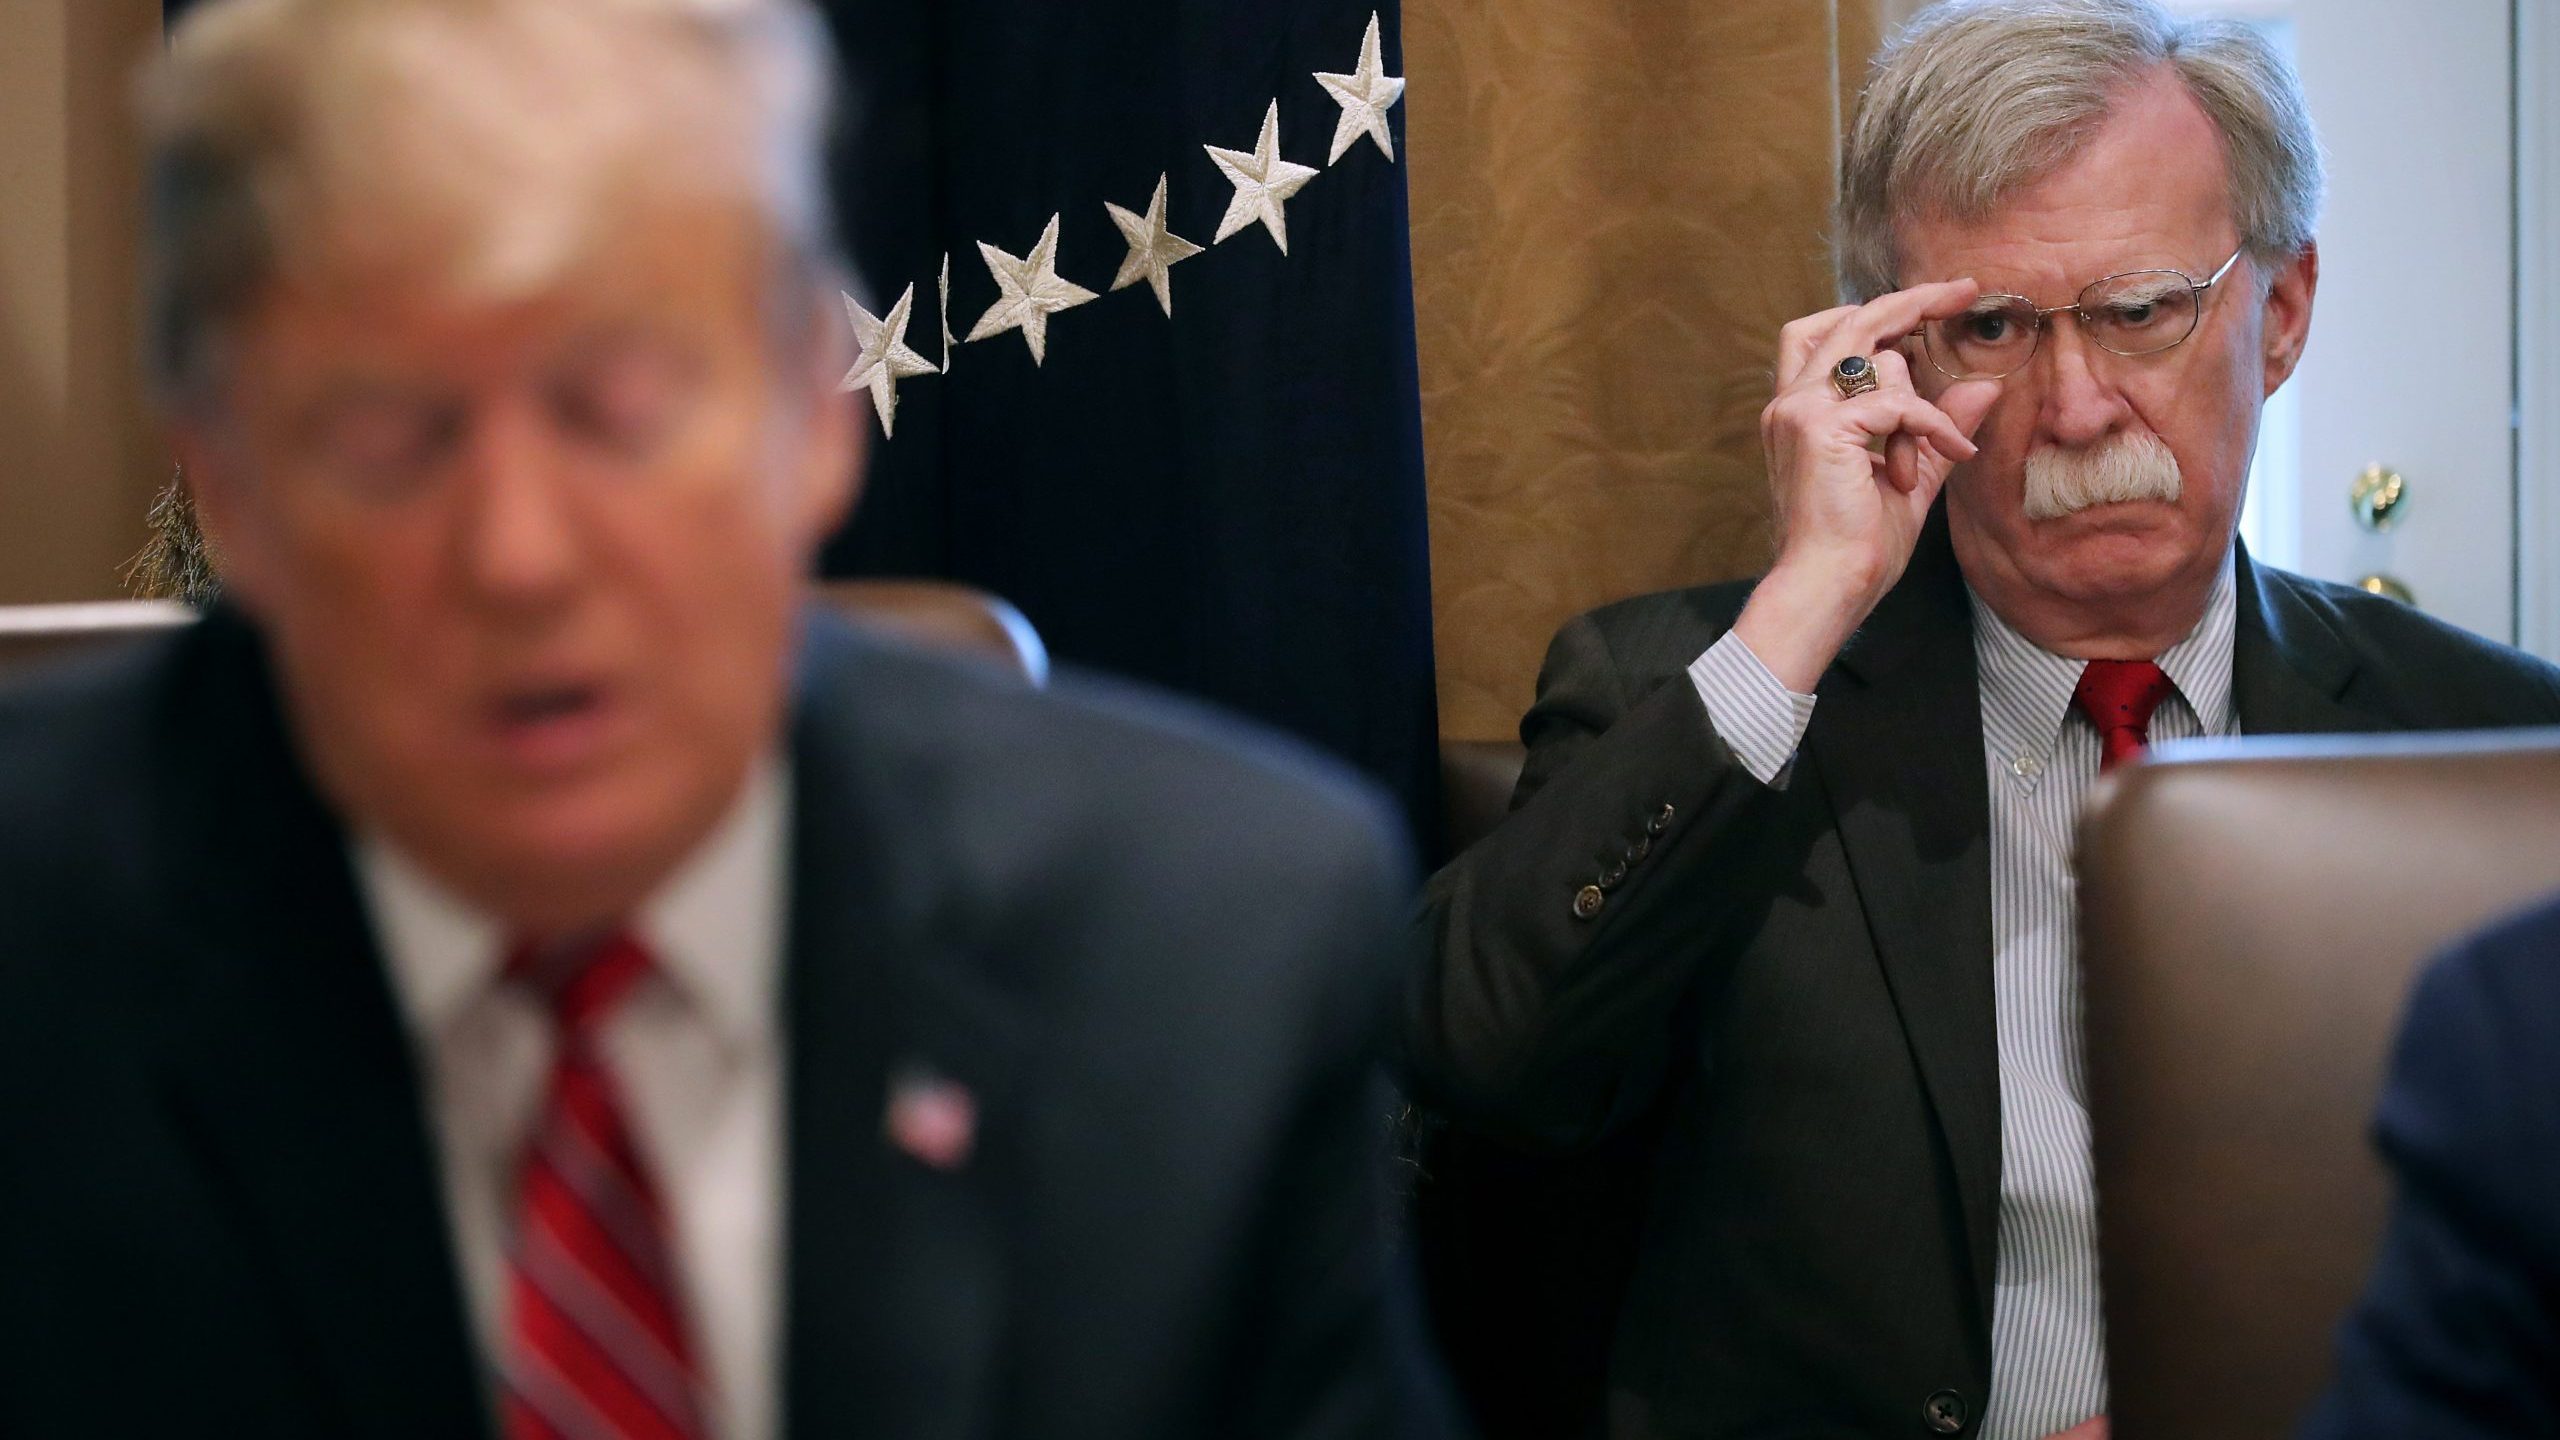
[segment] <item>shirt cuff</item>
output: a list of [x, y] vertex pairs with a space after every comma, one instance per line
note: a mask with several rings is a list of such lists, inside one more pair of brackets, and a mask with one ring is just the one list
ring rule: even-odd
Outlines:
[[1714, 730], [1760, 783], [1782, 789], [1791, 771], [1793, 759], [1816, 704], [1816, 696], [1791, 692], [1736, 634], [1729, 631], [1687, 667], [1687, 673], [1707, 711]]

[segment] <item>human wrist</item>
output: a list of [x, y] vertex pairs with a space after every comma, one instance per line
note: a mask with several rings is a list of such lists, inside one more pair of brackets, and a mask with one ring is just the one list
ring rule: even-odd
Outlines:
[[1735, 633], [1768, 670], [1793, 693], [1811, 693], [1830, 663], [1872, 609], [1875, 598], [1850, 564], [1805, 557], [1783, 557], [1755, 588], [1734, 626]]

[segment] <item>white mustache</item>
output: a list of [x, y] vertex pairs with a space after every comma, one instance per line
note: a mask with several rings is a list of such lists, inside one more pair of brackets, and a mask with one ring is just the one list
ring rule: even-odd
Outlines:
[[2100, 504], [2144, 501], [2177, 502], [2182, 492], [2182, 477], [2176, 457], [2158, 436], [2142, 431], [2122, 434], [2093, 448], [2075, 450], [2042, 445], [2029, 453], [2024, 466], [2023, 505], [2025, 516], [2033, 521], [2060, 518]]

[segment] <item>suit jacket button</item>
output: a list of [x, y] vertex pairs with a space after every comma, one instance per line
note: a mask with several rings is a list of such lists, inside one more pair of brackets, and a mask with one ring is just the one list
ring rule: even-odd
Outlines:
[[1599, 886], [1604, 893], [1612, 891], [1625, 880], [1628, 873], [1628, 865], [1624, 862], [1613, 863], [1608, 871], [1604, 872], [1599, 881]]
[[1666, 802], [1648, 822], [1647, 830], [1650, 835], [1659, 836], [1669, 829], [1675, 814], [1674, 807]]
[[1572, 905], [1572, 913], [1577, 920], [1588, 920], [1596, 916], [1602, 908], [1605, 900], [1604, 892], [1598, 884], [1585, 885], [1575, 896]]
[[1941, 1390], [1932, 1394], [1924, 1401], [1922, 1409], [1923, 1418], [1929, 1430], [1940, 1435], [1953, 1435], [1963, 1430], [1968, 1420], [1968, 1408], [1962, 1396], [1954, 1390]]
[[1628, 847], [1625, 857], [1627, 863], [1631, 865], [1642, 861], [1649, 853], [1651, 841], [1648, 836], [1639, 836]]

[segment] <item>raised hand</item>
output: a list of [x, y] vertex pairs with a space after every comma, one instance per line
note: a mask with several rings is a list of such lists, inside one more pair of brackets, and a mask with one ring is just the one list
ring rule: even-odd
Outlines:
[[[1970, 437], [2000, 393], [1997, 381], [1955, 382], [1932, 402], [1918, 394], [1898, 343], [1924, 322], [1958, 314], [1980, 293], [1974, 281], [1957, 279], [1898, 291], [1859, 306], [1835, 308], [1792, 322], [1780, 332], [1774, 397], [1762, 413], [1761, 428], [1777, 522], [1777, 559], [1734, 627], [1742, 639], [1790, 690], [1809, 691], [1849, 635], [1900, 576], [1947, 473], [1977, 452]], [[1865, 357], [1879, 382], [1872, 391], [1845, 399], [1833, 383], [1834, 367], [1849, 356]]]

